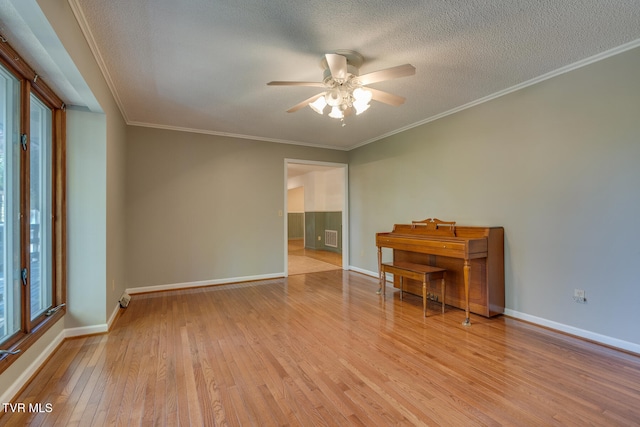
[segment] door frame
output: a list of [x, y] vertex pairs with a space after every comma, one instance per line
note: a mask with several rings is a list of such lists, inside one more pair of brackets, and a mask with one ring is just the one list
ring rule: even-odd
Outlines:
[[287, 213], [288, 207], [288, 165], [293, 164], [312, 165], [326, 167], [330, 167], [344, 170], [343, 193], [344, 198], [342, 209], [342, 270], [349, 270], [349, 239], [348, 184], [348, 165], [344, 163], [324, 162], [284, 158], [284, 205], [283, 209], [284, 233], [284, 276], [288, 278], [288, 217]]

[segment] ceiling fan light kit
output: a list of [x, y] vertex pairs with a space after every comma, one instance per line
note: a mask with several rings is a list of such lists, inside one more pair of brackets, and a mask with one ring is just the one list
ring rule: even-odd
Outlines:
[[326, 90], [290, 108], [287, 112], [294, 112], [308, 105], [312, 110], [321, 115], [330, 107], [329, 117], [342, 120], [346, 117], [354, 113], [358, 115], [369, 109], [371, 100], [376, 100], [390, 105], [397, 106], [404, 103], [405, 98], [378, 90], [366, 87], [366, 85], [386, 80], [408, 76], [415, 74], [415, 67], [409, 64], [399, 66], [370, 73], [360, 76], [359, 69], [364, 61], [363, 56], [356, 52], [347, 50], [341, 50], [325, 55], [321, 61], [321, 65], [324, 70], [324, 77], [322, 82], [299, 82], [273, 81], [266, 84], [270, 85], [281, 86], [301, 86], [324, 87]]

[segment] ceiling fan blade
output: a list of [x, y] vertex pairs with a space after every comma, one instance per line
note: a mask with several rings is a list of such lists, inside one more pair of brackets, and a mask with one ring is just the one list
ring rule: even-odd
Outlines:
[[325, 56], [329, 69], [334, 80], [343, 80], [347, 78], [347, 59], [345, 56], [337, 54], [326, 54]]
[[368, 87], [365, 89], [372, 92], [372, 99], [389, 105], [396, 106], [402, 105], [405, 101], [405, 98], [400, 96]]
[[398, 66], [373, 72], [359, 76], [358, 80], [359, 80], [362, 85], [366, 85], [386, 80], [398, 78], [408, 76], [415, 75], [415, 67], [410, 64], [405, 64]]
[[288, 113], [292, 113], [297, 111], [305, 107], [319, 98], [325, 95], [325, 92], [322, 92], [307, 99], [299, 103], [287, 110]]
[[272, 81], [268, 83], [267, 84], [267, 85], [278, 86], [298, 86], [319, 87], [325, 87], [325, 85], [321, 82], [307, 82], [285, 81]]

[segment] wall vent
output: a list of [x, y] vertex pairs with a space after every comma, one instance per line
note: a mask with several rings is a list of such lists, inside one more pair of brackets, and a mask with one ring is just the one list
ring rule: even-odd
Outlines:
[[338, 232], [335, 230], [325, 230], [325, 246], [337, 248], [338, 246]]

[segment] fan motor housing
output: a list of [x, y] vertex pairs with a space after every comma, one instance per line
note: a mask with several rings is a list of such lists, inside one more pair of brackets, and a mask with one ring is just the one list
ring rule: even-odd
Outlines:
[[[364, 57], [360, 53], [350, 50], [337, 50], [333, 53], [343, 56], [347, 59], [347, 71], [350, 75], [359, 76], [359, 69], [364, 62]], [[324, 71], [323, 80], [327, 82], [327, 79], [331, 77], [331, 72], [328, 65], [327, 61], [326, 56], [323, 55], [320, 62], [320, 66]]]

